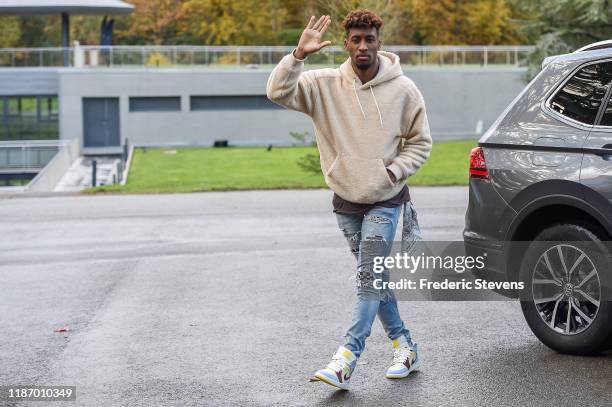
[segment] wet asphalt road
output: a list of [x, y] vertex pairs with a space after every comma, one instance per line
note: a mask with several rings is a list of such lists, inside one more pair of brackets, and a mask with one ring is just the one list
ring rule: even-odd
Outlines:
[[[588, 358], [559, 355], [542, 346], [529, 331], [517, 302], [400, 302], [400, 310], [419, 346], [423, 360], [422, 370], [402, 381], [389, 381], [383, 377], [391, 357], [390, 345], [377, 321], [352, 381], [350, 392], [339, 392], [321, 383], [308, 383], [310, 375], [329, 361], [350, 321], [354, 262], [331, 214], [331, 193], [326, 190], [304, 191], [265, 191], [168, 195], [100, 196], [0, 199], [0, 385], [76, 385], [78, 400], [60, 405], [102, 406], [264, 405], [559, 406], [612, 406], [612, 355]], [[467, 198], [466, 187], [446, 188], [412, 188], [412, 193], [426, 240], [460, 240]], [[20, 402], [6, 405], [45, 405], [39, 402]], [[69, 331], [60, 334], [53, 329], [67, 326]]]

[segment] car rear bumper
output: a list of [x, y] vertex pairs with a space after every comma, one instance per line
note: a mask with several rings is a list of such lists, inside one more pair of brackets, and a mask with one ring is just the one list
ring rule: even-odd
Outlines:
[[506, 281], [505, 258], [503, 247], [503, 242], [498, 241], [486, 238], [486, 237], [470, 231], [466, 230], [463, 233], [466, 255], [475, 257], [482, 256], [486, 259], [484, 262], [485, 266], [482, 270], [474, 272], [480, 278], [484, 278], [488, 280], [502, 281]]
[[484, 267], [480, 270], [474, 270], [475, 277], [493, 281], [508, 281], [506, 266], [507, 262], [506, 244], [503, 240], [507, 229], [508, 223], [516, 214], [496, 191], [489, 180], [475, 178], [471, 178], [469, 188], [469, 202], [465, 220], [466, 225], [463, 235], [466, 256], [485, 256]]

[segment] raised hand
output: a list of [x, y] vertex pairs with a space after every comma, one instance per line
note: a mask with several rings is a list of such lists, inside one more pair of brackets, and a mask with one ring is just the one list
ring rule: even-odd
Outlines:
[[295, 52], [295, 57], [299, 59], [303, 59], [309, 55], [331, 44], [331, 41], [321, 41], [323, 36], [331, 22], [331, 18], [328, 16], [321, 16], [315, 23], [315, 16], [312, 16], [309, 21], [305, 29], [301, 35], [297, 48]]

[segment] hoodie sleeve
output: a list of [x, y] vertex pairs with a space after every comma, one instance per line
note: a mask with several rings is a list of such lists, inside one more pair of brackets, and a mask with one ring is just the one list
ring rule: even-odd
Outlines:
[[274, 102], [289, 109], [298, 111], [312, 116], [315, 94], [315, 84], [312, 76], [309, 72], [303, 73], [304, 60], [300, 60], [295, 57], [292, 50], [290, 54], [286, 55], [272, 71], [267, 83], [267, 97]]
[[428, 158], [432, 147], [432, 143], [425, 105], [422, 95], [417, 90], [417, 103], [412, 105], [408, 110], [405, 118], [406, 122], [406, 129], [405, 133], [402, 137], [399, 153], [387, 167], [395, 176], [398, 181], [402, 181], [416, 172], [424, 163]]

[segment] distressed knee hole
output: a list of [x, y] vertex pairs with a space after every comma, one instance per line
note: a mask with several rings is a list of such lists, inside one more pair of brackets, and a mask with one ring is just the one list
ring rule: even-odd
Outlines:
[[350, 242], [359, 242], [361, 239], [361, 231], [354, 232], [350, 232], [346, 229], [342, 229], [342, 231], [346, 239]]
[[375, 223], [383, 224], [387, 224], [391, 223], [390, 219], [386, 217], [377, 215], [367, 215], [365, 218], [365, 220]]
[[373, 287], [374, 276], [372, 272], [368, 270], [365, 270], [360, 267], [358, 269], [356, 278], [357, 282], [357, 286], [358, 288], [362, 288]]

